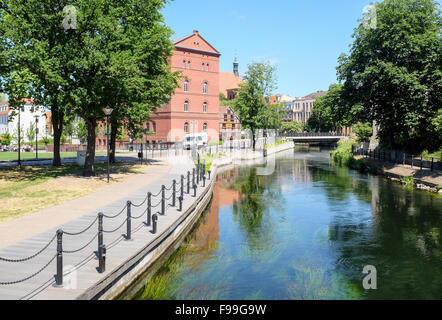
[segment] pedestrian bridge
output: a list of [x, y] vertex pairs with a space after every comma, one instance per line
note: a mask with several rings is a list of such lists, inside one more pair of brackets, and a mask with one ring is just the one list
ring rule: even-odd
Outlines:
[[336, 144], [339, 140], [348, 136], [340, 133], [325, 133], [319, 132], [321, 133], [289, 133], [281, 134], [281, 136], [288, 140], [292, 140], [295, 143], [306, 143], [310, 144], [331, 145]]

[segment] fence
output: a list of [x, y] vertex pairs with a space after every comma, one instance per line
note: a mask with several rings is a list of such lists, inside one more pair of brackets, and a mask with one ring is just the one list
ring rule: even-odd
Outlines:
[[396, 164], [409, 165], [413, 168], [426, 169], [430, 169], [430, 171], [442, 170], [442, 161], [437, 161], [433, 158], [430, 160], [425, 159], [421, 156], [417, 156], [400, 151], [386, 150], [377, 150], [371, 151], [364, 149], [360, 148], [356, 149], [353, 145], [352, 148], [352, 153], [358, 155], [368, 158], [372, 159]]
[[[162, 185], [161, 190], [156, 194], [148, 192], [145, 198], [141, 203], [137, 204], [128, 201], [121, 211], [114, 215], [106, 215], [100, 212], [92, 222], [80, 232], [71, 232], [61, 229], [57, 230], [55, 234], [43, 248], [32, 255], [24, 258], [14, 259], [4, 257], [0, 257], [0, 262], [12, 263], [13, 264], [25, 262], [33, 259], [46, 251], [55, 240], [57, 244], [56, 251], [49, 261], [43, 265], [35, 272], [21, 279], [17, 279], [6, 281], [0, 278], [0, 285], [12, 285], [24, 282], [35, 277], [46, 269], [56, 259], [55, 285], [59, 287], [63, 286], [63, 255], [68, 254], [73, 254], [84, 250], [97, 239], [98, 273], [104, 273], [106, 268], [107, 247], [103, 240], [103, 235], [117, 232], [124, 226], [126, 226], [126, 232], [125, 236], [126, 240], [130, 240], [132, 236], [132, 221], [140, 219], [144, 217], [144, 226], [152, 228], [152, 233], [156, 235], [159, 222], [159, 216], [165, 216], [166, 206], [177, 207], [178, 200], [178, 211], [183, 213], [183, 203], [185, 194], [191, 196], [191, 188], [193, 192], [192, 197], [196, 197], [198, 187], [206, 187], [206, 163], [200, 163], [198, 156], [198, 162], [196, 166], [191, 172], [187, 171], [187, 182], [185, 176], [181, 175], [179, 183], [175, 179], [169, 187]], [[75, 250], [68, 250], [64, 249], [63, 235], [74, 237], [81, 235], [92, 228], [97, 223], [97, 231], [90, 241]], [[112, 230], [105, 230], [104, 225], [105, 219], [115, 219], [120, 216], [126, 211], [126, 216], [122, 224]], [[132, 208], [138, 208], [145, 206], [147, 207], [138, 217], [131, 214]], [[152, 214], [152, 209], [160, 208], [159, 214]], [[209, 169], [207, 172], [209, 181], [212, 172]], [[111, 242], [111, 244], [120, 239], [121, 235], [115, 240]], [[170, 195], [166, 196], [167, 191], [170, 191]]]
[[280, 136], [283, 137], [331, 137], [329, 136], [336, 137], [341, 137], [346, 136], [346, 135], [342, 133], [332, 132], [316, 132], [300, 133], [296, 132], [292, 133], [291, 132], [287, 132], [285, 133], [281, 133]]

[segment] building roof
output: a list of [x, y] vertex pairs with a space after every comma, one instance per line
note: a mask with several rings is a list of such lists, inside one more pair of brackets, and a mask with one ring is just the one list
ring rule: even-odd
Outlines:
[[238, 89], [240, 88], [240, 84], [244, 83], [242, 79], [240, 77], [236, 77], [234, 73], [232, 72], [219, 72], [219, 87], [220, 93], [223, 93], [227, 98], [227, 91], [230, 90], [234, 89]]
[[173, 39], [172, 40], [176, 48], [179, 48], [188, 50], [192, 50], [202, 52], [208, 54], [214, 54], [218, 56], [220, 55], [219, 51], [217, 50], [207, 41], [199, 34], [198, 30], [194, 30], [192, 34], [187, 36]]
[[304, 97], [304, 99], [316, 99], [327, 94], [327, 91], [318, 91], [313, 93], [312, 93]]

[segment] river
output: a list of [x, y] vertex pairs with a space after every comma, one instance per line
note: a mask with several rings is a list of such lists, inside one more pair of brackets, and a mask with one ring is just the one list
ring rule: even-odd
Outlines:
[[[120, 299], [361, 299], [442, 299], [442, 199], [439, 195], [407, 188], [381, 177], [332, 166], [329, 159], [329, 151], [297, 151], [278, 154], [273, 174], [265, 176], [258, 175], [257, 167], [240, 167], [219, 173], [210, 207], [179, 247], [166, 261], [161, 261], [155, 269], [138, 280], [138, 287], [128, 290]], [[363, 267], [373, 265], [377, 271], [377, 290], [363, 288]]]

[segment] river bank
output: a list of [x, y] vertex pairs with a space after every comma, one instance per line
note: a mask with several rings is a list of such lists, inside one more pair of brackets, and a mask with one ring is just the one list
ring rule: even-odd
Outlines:
[[391, 180], [402, 184], [406, 186], [415, 188], [421, 190], [442, 194], [442, 172], [438, 171], [431, 171], [428, 169], [420, 169], [406, 165], [390, 163], [388, 162], [367, 158], [363, 156], [355, 156], [351, 151], [355, 140], [350, 140], [346, 141], [342, 140], [338, 143], [338, 148], [331, 153], [331, 159], [334, 164], [340, 166], [346, 166], [352, 169], [373, 174], [381, 175]]

